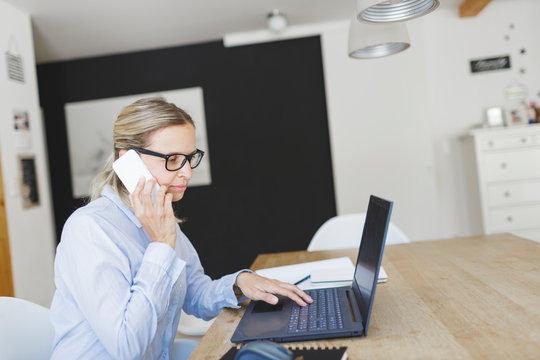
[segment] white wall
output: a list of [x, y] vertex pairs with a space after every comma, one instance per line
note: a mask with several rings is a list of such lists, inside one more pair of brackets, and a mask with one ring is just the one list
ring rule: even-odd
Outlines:
[[[326, 31], [322, 35], [322, 39], [329, 124], [335, 187], [338, 214], [357, 212], [365, 212], [370, 193], [395, 201], [392, 220], [412, 238], [426, 238], [435, 236], [439, 227], [437, 213], [432, 210], [437, 208], [437, 197], [433, 155], [429, 124], [430, 117], [423, 47], [420, 43], [399, 54], [374, 60], [352, 60], [347, 55], [347, 37], [348, 27]], [[418, 38], [415, 30], [411, 29], [411, 38]]]
[[[509, 110], [512, 104], [505, 99], [505, 88], [515, 82], [525, 85], [529, 90], [530, 97], [540, 103], [540, 77], [540, 0], [513, 0], [511, 1], [493, 1], [475, 18], [460, 19], [454, 12], [448, 9], [442, 9], [431, 17], [427, 16], [423, 22], [426, 59], [428, 59], [427, 73], [430, 102], [432, 106], [432, 137], [438, 175], [438, 185], [441, 208], [441, 215], [445, 220], [441, 229], [443, 236], [467, 235], [481, 232], [480, 220], [468, 211], [462, 164], [462, 145], [457, 138], [462, 135], [471, 127], [483, 121], [483, 111], [488, 106], [502, 106]], [[505, 71], [471, 74], [469, 68], [469, 59], [510, 54], [513, 68]], [[526, 56], [519, 53], [522, 47], [527, 50]], [[527, 70], [525, 74], [520, 73], [521, 66]], [[505, 35], [509, 35], [509, 40], [505, 40]], [[468, 221], [475, 218], [476, 222]]]
[[[330, 134], [338, 214], [365, 211], [369, 194], [378, 194], [395, 202], [392, 220], [414, 240], [470, 235], [480, 232], [480, 224], [476, 223], [466, 204], [461, 148], [458, 138], [473, 126], [482, 122], [484, 108], [488, 106], [508, 106], [504, 89], [514, 81], [527, 85], [532, 99], [540, 103], [540, 21], [540, 1], [533, 0], [492, 1], [476, 18], [459, 18], [457, 8], [443, 7], [426, 16], [407, 22], [412, 46], [405, 52], [385, 58], [370, 60], [352, 60], [347, 57], [347, 25], [321, 31]], [[512, 69], [498, 72], [470, 74], [469, 59], [511, 54]], [[527, 49], [527, 55], [520, 55], [519, 50], [523, 47]], [[518, 72], [521, 67], [526, 69], [525, 75]]]
[[[53, 271], [53, 263], [55, 240], [46, 153], [46, 146], [44, 138], [44, 132], [39, 105], [31, 25], [29, 16], [0, 0], [0, 150], [2, 162], [2, 171], [6, 203], [8, 228], [15, 296], [44, 305], [49, 306], [54, 292]], [[22, 203], [22, 197], [20, 188], [18, 154], [35, 155], [40, 206], [24, 209]], [[22, 56], [25, 80], [24, 84], [8, 79], [6, 68], [6, 52], [10, 45], [10, 39], [14, 39], [16, 51]], [[15, 110], [28, 112], [30, 120], [30, 145], [22, 147], [17, 147], [13, 121]]]

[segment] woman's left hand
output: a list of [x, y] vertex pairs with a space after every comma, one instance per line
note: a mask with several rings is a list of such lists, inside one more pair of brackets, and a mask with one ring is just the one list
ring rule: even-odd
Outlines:
[[305, 306], [309, 303], [313, 302], [312, 298], [295, 285], [277, 280], [273, 279], [269, 279], [253, 273], [243, 272], [237, 276], [236, 286], [238, 286], [244, 295], [253, 300], [262, 300], [273, 305], [277, 304], [278, 299], [274, 294], [286, 296], [293, 300], [301, 306]]

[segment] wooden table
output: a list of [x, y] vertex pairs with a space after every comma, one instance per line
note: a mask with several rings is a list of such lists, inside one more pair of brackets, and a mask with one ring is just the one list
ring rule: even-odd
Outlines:
[[[303, 342], [306, 346], [323, 345], [347, 345], [349, 359], [454, 359], [471, 358], [494, 359], [500, 358], [523, 359], [540, 359], [540, 244], [508, 234], [429, 241], [387, 246], [384, 253], [383, 264], [390, 280], [377, 286], [374, 306], [367, 337]], [[230, 339], [245, 309], [244, 305], [240, 310], [224, 309], [201, 341], [191, 359], [219, 359], [232, 345]], [[348, 256], [356, 263], [356, 250], [344, 250], [310, 252], [306, 251], [259, 255], [251, 267], [256, 269], [343, 256]]]

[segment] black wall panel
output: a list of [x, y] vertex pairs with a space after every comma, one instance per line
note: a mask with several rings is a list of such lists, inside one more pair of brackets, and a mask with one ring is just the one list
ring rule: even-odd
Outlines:
[[183, 200], [174, 205], [177, 215], [189, 219], [182, 227], [196, 248], [208, 274], [216, 278], [249, 265], [259, 253], [305, 249], [316, 230], [324, 221], [336, 214], [320, 43], [319, 37], [306, 38], [225, 49], [220, 41], [158, 50], [38, 65], [39, 92], [45, 120], [56, 226], [58, 234], [68, 216], [86, 200], [72, 198], [64, 105], [71, 102], [199, 86], [203, 88], [212, 179], [210, 186], [188, 188]]

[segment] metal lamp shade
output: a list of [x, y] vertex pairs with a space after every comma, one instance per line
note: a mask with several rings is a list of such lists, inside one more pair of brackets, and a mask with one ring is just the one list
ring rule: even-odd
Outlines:
[[357, 0], [357, 12], [358, 20], [370, 23], [382, 23], [403, 21], [415, 18], [429, 13], [436, 9], [439, 5], [439, 0]]
[[351, 58], [362, 59], [378, 58], [398, 53], [410, 47], [410, 42], [408, 32], [405, 24], [400, 23], [371, 25], [359, 22], [354, 15], [349, 31], [349, 36], [348, 53]]

